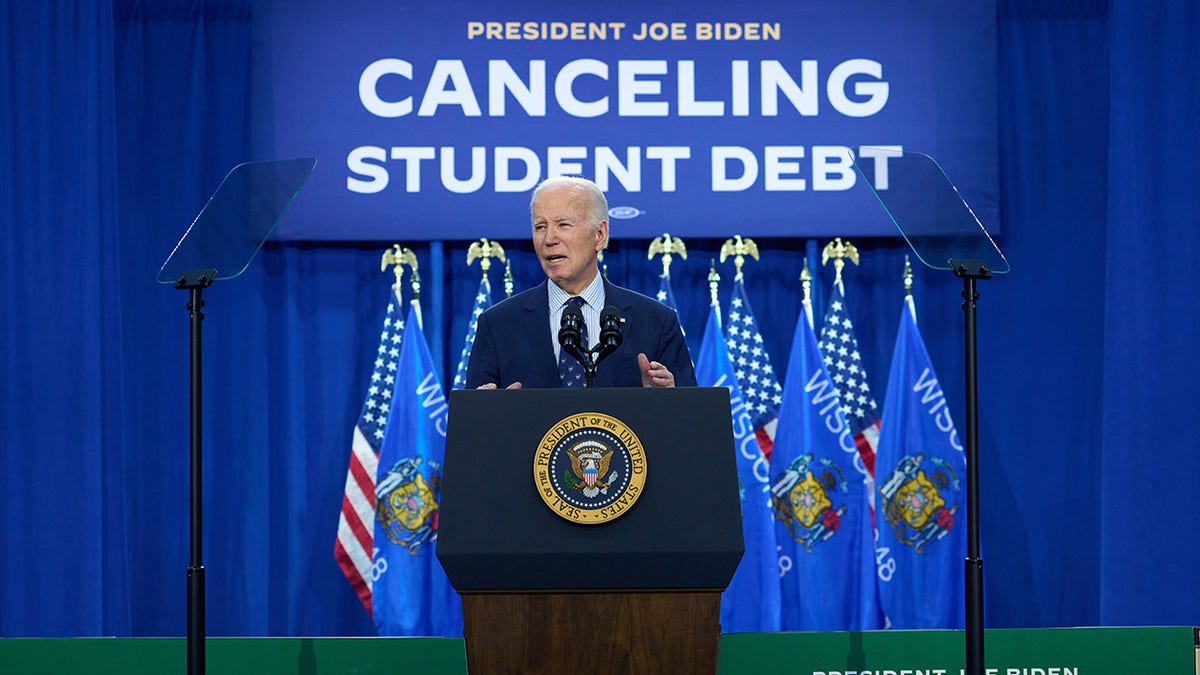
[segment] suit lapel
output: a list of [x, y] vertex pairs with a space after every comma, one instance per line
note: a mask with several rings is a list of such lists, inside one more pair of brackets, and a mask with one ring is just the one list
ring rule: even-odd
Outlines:
[[557, 364], [554, 357], [554, 350], [549, 328], [549, 313], [548, 294], [545, 280], [538, 288], [538, 291], [531, 294], [526, 300], [523, 307], [524, 311], [523, 321], [526, 343], [529, 347], [535, 368], [540, 381], [535, 383], [526, 383], [526, 386], [550, 388], [561, 386]]
[[597, 386], [612, 386], [616, 380], [614, 376], [619, 370], [618, 364], [630, 362], [636, 363], [636, 353], [628, 351], [633, 347], [627, 347], [634, 319], [631, 315], [632, 303], [632, 294], [624, 289], [614, 285], [605, 278], [604, 282], [605, 292], [605, 304], [615, 307], [619, 310], [623, 320], [621, 324], [622, 342], [615, 352], [607, 357], [598, 369], [597, 378]]

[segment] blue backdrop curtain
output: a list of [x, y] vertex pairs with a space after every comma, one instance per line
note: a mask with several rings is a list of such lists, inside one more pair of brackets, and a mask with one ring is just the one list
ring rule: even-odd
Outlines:
[[116, 184], [117, 169], [112, 8], [107, 2], [49, 4], [5, 3], [0, 10], [0, 133], [4, 134], [0, 162], [0, 444], [0, 635], [75, 635], [126, 634], [133, 629], [129, 548], [128, 469], [140, 453], [129, 442], [127, 420], [139, 402], [125, 398], [125, 381], [132, 373], [120, 345], [130, 327], [120, 299], [112, 293], [122, 260]]
[[[984, 527], [983, 553], [988, 619], [1006, 623], [1021, 615], [1025, 625], [1090, 625], [1098, 623], [1097, 604], [1102, 587], [1097, 545], [1101, 531], [1098, 454], [1106, 240], [1104, 232], [1108, 125], [1108, 11], [1104, 2], [1014, 2], [1001, 4], [1000, 44], [1001, 189], [1005, 231], [1000, 243], [1012, 263], [1012, 274], [980, 284], [981, 473]], [[918, 298], [918, 310], [929, 303]]]
[[[186, 295], [153, 282], [162, 260], [227, 170], [240, 161], [271, 157], [260, 132], [269, 111], [250, 109], [256, 10], [250, 0], [39, 3], [0, 0], [0, 134], [0, 294], [0, 635], [183, 635], [188, 532]], [[1149, 13], [1128, 1], [999, 2], [1002, 237], [1014, 272], [980, 286], [981, 467], [988, 626], [1200, 624], [1200, 597], [1190, 562], [1200, 557], [1193, 521], [1200, 508], [1198, 457], [1185, 430], [1197, 379], [1197, 321], [1190, 309], [1198, 285], [1185, 266], [1198, 253], [1194, 172], [1198, 12], [1186, 1]], [[352, 427], [365, 390], [392, 277], [379, 271], [379, 255], [391, 242], [333, 244], [269, 243], [243, 276], [205, 291], [205, 546], [211, 635], [371, 635], [374, 628], [332, 557]], [[845, 271], [848, 304], [875, 392], [884, 392], [902, 291], [903, 241], [858, 240], [863, 265]], [[453, 372], [480, 271], [465, 266], [466, 243], [401, 242], [416, 249], [425, 283], [426, 330], [445, 382]], [[786, 373], [789, 340], [800, 308], [799, 271], [825, 241], [763, 240], [763, 259], [747, 264], [746, 285], [775, 367]], [[918, 269], [915, 294], [922, 331], [961, 429], [963, 405], [961, 283], [949, 275]], [[721, 241], [688, 240], [689, 258], [672, 265], [673, 286], [693, 354], [697, 353], [707, 311], [706, 275]], [[646, 261], [644, 241], [615, 240], [605, 259], [610, 279], [646, 293], [658, 288], [658, 266]], [[518, 290], [538, 281], [540, 272], [526, 241], [506, 241]], [[816, 310], [823, 313], [831, 269], [819, 272]], [[725, 263], [721, 298], [727, 303], [733, 265]]]
[[1197, 85], [1200, 6], [1178, 1], [1148, 12], [1134, 3], [1114, 4], [1112, 23], [1112, 94], [1107, 235], [1108, 260], [1105, 287], [1100, 477], [1101, 483], [1101, 575], [1100, 622], [1200, 624], [1200, 586], [1186, 572], [1200, 556], [1200, 542], [1195, 525], [1200, 508], [1200, 456], [1186, 431], [1200, 380], [1200, 321], [1195, 312], [1198, 283], [1188, 263], [1200, 255], [1200, 197], [1195, 189], [1200, 142], [1194, 129], [1200, 116], [1200, 89]]

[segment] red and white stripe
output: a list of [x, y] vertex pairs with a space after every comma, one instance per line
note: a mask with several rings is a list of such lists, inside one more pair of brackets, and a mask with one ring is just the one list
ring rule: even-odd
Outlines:
[[755, 429], [755, 434], [756, 440], [765, 459], [769, 461], [773, 448], [773, 440], [775, 436], [778, 419], [777, 416], [762, 426]]
[[335, 545], [335, 556], [343, 572], [368, 612], [372, 612], [373, 524], [375, 505], [375, 480], [378, 458], [360, 429], [356, 425], [353, 439]]

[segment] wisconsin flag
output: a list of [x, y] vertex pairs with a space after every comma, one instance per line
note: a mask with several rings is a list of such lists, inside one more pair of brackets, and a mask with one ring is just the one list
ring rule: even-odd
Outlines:
[[728, 587], [722, 596], [720, 618], [722, 632], [763, 632], [778, 631], [780, 627], [780, 590], [774, 527], [772, 520], [768, 465], [756, 440], [753, 422], [741, 393], [722, 335], [717, 306], [712, 306], [696, 363], [697, 382], [701, 386], [729, 388], [741, 506], [745, 553]]
[[916, 321], [912, 296], [908, 296], [903, 307], [888, 380], [876, 461], [879, 536], [876, 544], [881, 607], [895, 629], [964, 628], [964, 560], [966, 556], [965, 524], [957, 520], [965, 516], [964, 487], [965, 455]]
[[438, 526], [440, 489], [448, 408], [420, 323], [415, 300], [408, 314], [406, 333], [402, 342], [391, 408], [378, 462], [374, 532], [375, 552], [372, 565], [378, 573], [373, 585], [373, 617], [379, 635], [460, 637], [462, 633], [461, 600], [451, 586], [435, 554]]
[[797, 320], [770, 464], [772, 502], [776, 524], [782, 607], [781, 630], [851, 631], [879, 628], [882, 623], [876, 591], [873, 537], [864, 476], [854, 468], [858, 451], [824, 362], [807, 311]]

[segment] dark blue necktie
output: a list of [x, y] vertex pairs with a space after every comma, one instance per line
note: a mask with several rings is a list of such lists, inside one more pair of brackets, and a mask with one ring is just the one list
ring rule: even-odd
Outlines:
[[[562, 386], [566, 388], [580, 388], [584, 386], [584, 366], [564, 349], [560, 349], [560, 355], [558, 364]], [[586, 320], [581, 327], [581, 349], [586, 351], [589, 343]], [[580, 295], [568, 299], [566, 304], [580, 309], [585, 301]]]

